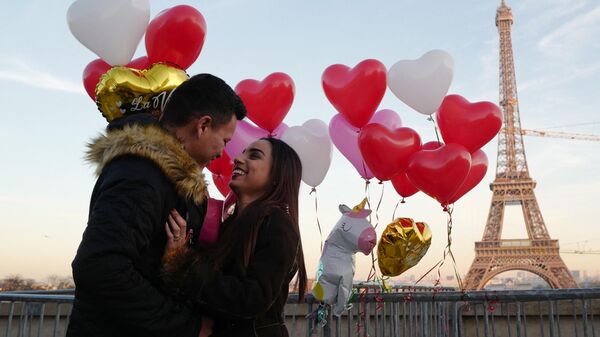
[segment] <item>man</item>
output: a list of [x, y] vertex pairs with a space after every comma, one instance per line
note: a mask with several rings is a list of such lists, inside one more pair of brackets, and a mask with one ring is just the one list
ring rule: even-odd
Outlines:
[[[75, 300], [67, 336], [162, 336], [198, 336], [200, 330], [201, 314], [185, 304], [176, 302], [161, 290], [160, 274], [161, 262], [166, 241], [165, 225], [169, 213], [175, 208], [182, 214], [188, 214], [188, 223], [200, 224], [203, 218], [206, 187], [202, 170], [213, 159], [220, 156], [235, 129], [237, 120], [245, 117], [246, 111], [240, 99], [223, 80], [208, 74], [199, 74], [181, 84], [172, 94], [159, 122], [148, 114], [131, 115], [110, 123], [106, 134], [99, 137], [90, 144], [87, 156], [89, 161], [97, 165], [98, 178], [91, 199], [88, 224], [72, 265], [76, 287]], [[186, 233], [181, 233], [175, 239], [184, 239]]]

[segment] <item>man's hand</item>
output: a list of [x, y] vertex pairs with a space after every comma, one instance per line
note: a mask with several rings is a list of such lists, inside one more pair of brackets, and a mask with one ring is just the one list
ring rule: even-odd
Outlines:
[[201, 321], [201, 331], [200, 329], [199, 337], [207, 337], [211, 335], [212, 335], [214, 322], [210, 317], [202, 316]]

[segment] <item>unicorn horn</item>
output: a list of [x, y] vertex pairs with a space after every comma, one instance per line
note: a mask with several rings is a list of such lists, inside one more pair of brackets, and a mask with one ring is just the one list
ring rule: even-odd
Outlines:
[[367, 202], [367, 198], [365, 197], [359, 204], [353, 207], [352, 212], [356, 212], [355, 213], [359, 212], [364, 209], [365, 206]]

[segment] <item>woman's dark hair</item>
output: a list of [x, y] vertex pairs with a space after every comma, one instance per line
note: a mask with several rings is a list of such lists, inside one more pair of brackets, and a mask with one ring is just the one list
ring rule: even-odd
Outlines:
[[[279, 208], [289, 213], [293, 223], [293, 230], [299, 241], [294, 268], [297, 273], [296, 285], [299, 293], [299, 300], [303, 300], [307, 283], [307, 278], [299, 227], [298, 199], [302, 173], [302, 165], [297, 153], [287, 144], [279, 139], [271, 138], [261, 138], [270, 143], [272, 148], [272, 163], [269, 181], [273, 182], [268, 190], [264, 195], [247, 206], [241, 213], [233, 215], [233, 221], [229, 224], [220, 238], [212, 255], [217, 269], [230, 261], [234, 261], [242, 271], [246, 270], [255, 247], [260, 227], [265, 217], [269, 215], [274, 209]], [[245, 223], [241, 226], [237, 226], [237, 221]]]

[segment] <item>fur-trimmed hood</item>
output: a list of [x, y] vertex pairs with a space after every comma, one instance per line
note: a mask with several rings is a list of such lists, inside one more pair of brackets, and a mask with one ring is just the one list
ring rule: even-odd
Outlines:
[[88, 145], [88, 149], [86, 153], [86, 160], [96, 166], [96, 174], [100, 175], [107, 164], [117, 157], [125, 155], [134, 155], [149, 159], [158, 165], [165, 175], [175, 184], [177, 192], [180, 196], [193, 201], [197, 204], [201, 204], [205, 201], [206, 185], [203, 173], [197, 164], [184, 149], [181, 143], [172, 135], [158, 125], [138, 125], [134, 124], [125, 126], [121, 129], [112, 130], [92, 140]]

